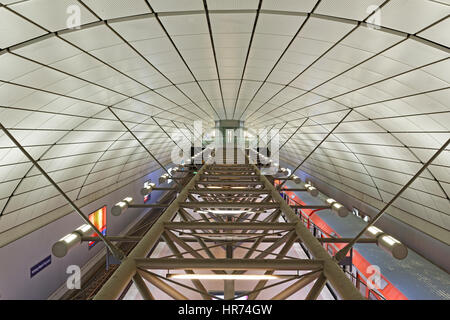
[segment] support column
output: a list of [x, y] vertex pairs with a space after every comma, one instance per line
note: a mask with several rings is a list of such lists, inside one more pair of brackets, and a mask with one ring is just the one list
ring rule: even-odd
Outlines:
[[[271, 190], [272, 198], [279, 204], [282, 211], [287, 220], [292, 223], [296, 223], [295, 229], [298, 236], [315, 258], [324, 261], [324, 274], [332, 286], [339, 294], [343, 299], [356, 300], [364, 299], [363, 298], [359, 291], [354, 287], [352, 283], [347, 277], [339, 266], [336, 260], [334, 260], [322, 246], [320, 243], [302, 223], [291, 207], [285, 202], [279, 193], [275, 188], [268, 180], [265, 176], [261, 176], [261, 180], [262, 180], [266, 189]], [[259, 170], [255, 165], [254, 167], [255, 171], [260, 174]]]
[[145, 283], [141, 276], [137, 273], [133, 276], [133, 281], [136, 287], [144, 300], [155, 300], [148, 287]]
[[[234, 288], [235, 283], [234, 280], [224, 280], [224, 296], [225, 300], [230, 300], [234, 299], [235, 295], [235, 286]], [[226, 246], [226, 258], [228, 259], [232, 259], [233, 257], [233, 247], [231, 243], [227, 243]], [[229, 216], [228, 218], [228, 223], [231, 223]]]
[[183, 189], [178, 196], [170, 205], [144, 236], [142, 239], [130, 253], [127, 258], [124, 259], [119, 267], [103, 286], [93, 299], [96, 300], [112, 300], [117, 299], [129, 283], [136, 272], [135, 258], [145, 258], [151, 249], [151, 248], [157, 244], [160, 237], [165, 228], [164, 223], [172, 220], [179, 208], [179, 202], [185, 201], [189, 193], [189, 189], [192, 189], [199, 178], [205, 169], [204, 165], [199, 171]]

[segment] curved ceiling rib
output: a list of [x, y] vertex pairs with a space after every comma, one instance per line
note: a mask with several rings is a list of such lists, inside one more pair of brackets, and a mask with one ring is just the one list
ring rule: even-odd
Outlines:
[[[424, 0], [315, 0], [293, 1], [259, 0], [237, 1], [205, 0], [178, 1], [174, 0], [57, 0], [0, 1], [0, 121], [50, 174], [73, 199], [82, 202], [102, 196], [96, 189], [103, 183], [114, 189], [130, 183], [159, 167], [149, 160], [146, 148], [164, 165], [170, 163], [170, 149], [177, 146], [170, 136], [186, 128], [191, 136], [194, 120], [203, 120], [203, 128], [214, 126], [214, 119], [243, 119], [252, 128], [275, 128], [286, 143], [280, 156], [296, 166], [339, 121], [345, 111], [354, 110], [304, 164], [303, 171], [371, 205], [381, 207], [450, 136], [450, 114], [449, 3]], [[25, 224], [33, 225], [26, 230], [38, 229], [43, 220], [65, 205], [42, 177], [4, 135], [0, 135], [0, 237]], [[447, 149], [394, 204], [389, 214], [445, 243], [450, 243], [450, 155]], [[79, 6], [81, 26], [71, 30], [66, 24], [70, 6]], [[306, 118], [307, 123], [295, 132]]]

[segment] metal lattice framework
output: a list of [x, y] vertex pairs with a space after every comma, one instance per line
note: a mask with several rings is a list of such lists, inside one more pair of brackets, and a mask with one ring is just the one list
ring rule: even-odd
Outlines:
[[[248, 127], [276, 129], [284, 146], [280, 156], [285, 160], [304, 158], [350, 110], [349, 115], [301, 168], [304, 172], [380, 210], [431, 154], [449, 138], [449, 42], [448, 32], [450, 7], [447, 0], [312, 0], [296, 1], [256, 0], [241, 1], [203, 0], [182, 1], [176, 0], [1, 0], [0, 5], [0, 121], [51, 175], [79, 207], [131, 183], [160, 167], [147, 151], [151, 151], [164, 166], [170, 162], [170, 149], [176, 145], [167, 136], [183, 128], [192, 133], [192, 121], [203, 120], [205, 128], [220, 119], [245, 120]], [[3, 134], [0, 141], [0, 247], [5, 245], [71, 212], [64, 199]], [[449, 151], [445, 151], [390, 208], [388, 214], [448, 245], [450, 225], [448, 163]], [[80, 9], [80, 27], [67, 26], [67, 9], [74, 6]]]
[[[143, 299], [154, 299], [154, 295], [148, 287], [161, 291], [171, 298], [183, 300], [189, 298], [179, 288], [200, 294], [203, 299], [220, 299], [201, 281], [201, 276], [217, 276], [223, 283], [224, 299], [235, 299], [245, 295], [255, 300], [262, 291], [284, 284], [288, 284], [275, 294], [272, 299], [286, 299], [313, 283], [306, 295], [306, 299], [317, 299], [327, 281], [343, 299], [362, 299], [361, 295], [344, 273], [338, 263], [326, 251], [321, 244], [302, 223], [292, 209], [282, 198], [277, 190], [254, 164], [219, 164], [206, 163], [181, 191], [179, 195], [147, 233], [143, 237], [127, 257], [123, 259], [119, 268], [96, 295], [94, 299], [117, 299], [132, 279]], [[260, 276], [265, 276], [243, 293], [236, 293], [235, 286], [240, 280], [239, 276], [253, 277], [255, 272]], [[312, 254], [313, 259], [303, 259], [288, 254], [296, 242], [302, 242]], [[149, 257], [149, 253], [160, 241], [170, 249], [170, 254], [156, 257]], [[179, 275], [188, 275], [188, 282], [173, 280]], [[167, 270], [165, 277], [155, 270]]]

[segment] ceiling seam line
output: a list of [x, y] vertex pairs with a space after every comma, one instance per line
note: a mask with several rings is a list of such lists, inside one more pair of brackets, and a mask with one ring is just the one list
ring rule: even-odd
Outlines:
[[[284, 106], [304, 96], [309, 93], [316, 94], [323, 97], [327, 99], [332, 99], [335, 97], [331, 98], [314, 92], [312, 92], [322, 86], [327, 84], [339, 77], [344, 75], [354, 69], [375, 58], [381, 55], [385, 52], [391, 49], [407, 40], [407, 38], [405, 38], [384, 49], [381, 51], [374, 54], [360, 62], [342, 71], [312, 88], [307, 90], [299, 95], [285, 102], [278, 107]], [[280, 93], [282, 91], [286, 89], [284, 88], [281, 89], [261, 106], [261, 108]], [[286, 85], [291, 88], [290, 84], [294, 81], [300, 76], [301, 76], [303, 72], [307, 70], [306, 68], [297, 76]], [[321, 58], [325, 56], [329, 52], [325, 52], [325, 53], [313, 62], [310, 66], [311, 66], [317, 62], [319, 62]], [[253, 115], [256, 112], [253, 112], [249, 117]], [[331, 51], [334, 47], [330, 48]], [[346, 94], [350, 92], [346, 92]]]
[[[106, 104], [85, 99], [86, 98], [80, 98], [73, 96], [48, 90], [48, 89], [33, 87], [28, 85], [16, 83], [10, 81], [2, 80], [0, 78], [0, 82], [14, 86], [17, 86], [28, 89], [33, 90], [37, 92], [43, 92], [52, 95], [66, 98], [91, 104], [93, 104], [101, 106], [105, 108], [109, 106]], [[117, 102], [120, 103], [129, 99], [127, 98]], [[131, 113], [133, 111], [127, 110]]]
[[[336, 100], [335, 99], [364, 89], [369, 88], [380, 83], [391, 80], [398, 81], [394, 79], [401, 76], [402, 76], [411, 72], [414, 72], [432, 65], [437, 64], [449, 59], [450, 58], [446, 57], [414, 68], [376, 81], [372, 83], [350, 90], [332, 97], [327, 97], [321, 94], [313, 92], [309, 92], [324, 98], [325, 100], [321, 101], [293, 110], [294, 111], [299, 111], [322, 103], [330, 101], [340, 104], [344, 106], [349, 107], [343, 103]], [[274, 111], [276, 109], [273, 109], [260, 116], [254, 120], [260, 119], [261, 117], [266, 115]], [[279, 106], [282, 107], [287, 104], [302, 96], [301, 95]], [[377, 104], [381, 102], [372, 102], [365, 105]], [[404, 85], [412, 90], [414, 88], [408, 87], [410, 86]], [[355, 106], [356, 109], [362, 106]], [[383, 92], [385, 90], [377, 89]], [[421, 71], [426, 73], [425, 71], [421, 70]], [[443, 87], [446, 88], [450, 88], [450, 87]], [[438, 89], [432, 89], [435, 90], [440, 90]]]
[[[414, 152], [403, 142], [401, 138], [397, 137], [396, 134], [386, 129], [381, 124], [377, 123], [379, 122], [371, 121], [391, 135], [395, 139], [400, 143], [417, 159], [419, 163], [423, 164], [422, 160], [417, 156], [415, 152]], [[426, 169], [426, 173], [427, 172], [431, 175], [438, 185], [441, 190], [448, 200], [450, 200], [448, 193], [445, 190], [438, 179], [436, 177], [430, 169], [429, 165]], [[356, 110], [357, 114], [358, 113], [360, 111]]]
[[[150, 106], [161, 110], [165, 112], [170, 111], [156, 105], [152, 104], [140, 99], [136, 98], [138, 96], [150, 91], [155, 92], [151, 89], [139, 93], [135, 96], [131, 96], [116, 90], [112, 88], [109, 88], [100, 84], [96, 83], [92, 81], [67, 72], [63, 70], [55, 68], [49, 65], [44, 64], [40, 62], [21, 55], [14, 52], [8, 52], [13, 55], [41, 66], [55, 71], [66, 75], [72, 78], [74, 78], [87, 83], [91, 85], [100, 87], [101, 88], [115, 93], [123, 96], [127, 98], [119, 102], [120, 103], [129, 99], [135, 100]], [[162, 97], [175, 104], [175, 103], [163, 96]], [[13, 81], [18, 78], [16, 78], [9, 81]], [[136, 82], [140, 85], [142, 84]], [[178, 104], [175, 105], [179, 106]], [[187, 111], [189, 110], [184, 109]], [[130, 79], [133, 80], [135, 79]]]
[[215, 63], [216, 71], [218, 78], [219, 88], [222, 101], [222, 105], [224, 110], [225, 119], [227, 119], [228, 118], [223, 95], [223, 91], [220, 74], [218, 66], [217, 58], [214, 41], [211, 24], [209, 14], [207, 3], [207, 0], [203, 0], [203, 4], [207, 23], [209, 36], [213, 55]]
[[308, 159], [321, 145], [339, 126], [350, 114], [353, 110], [351, 107], [350, 110], [346, 113], [344, 117], [340, 119], [340, 121], [334, 126], [332, 130], [328, 132], [328, 133], [313, 149], [301, 162], [296, 168], [297, 169], [293, 170], [289, 176], [285, 181], [281, 183], [279, 187], [281, 188], [294, 174]]
[[[257, 11], [250, 39], [248, 48], [241, 77], [238, 90], [235, 101], [232, 118], [230, 119], [234, 119], [236, 110], [236, 108], [239, 98], [242, 85], [243, 81], [244, 75], [245, 74], [247, 65], [251, 50], [251, 48], [256, 31], [258, 21], [263, 0], [259, 0], [258, 4]], [[206, 0], [203, 1], [206, 3]]]
[[[88, 28], [93, 26], [97, 26], [105, 21], [114, 23], [127, 20], [134, 20], [147, 17], [154, 17], [155, 13], [149, 13], [113, 18], [99, 21], [95, 21], [83, 24], [80, 27]], [[430, 46], [436, 46], [441, 50], [448, 50], [448, 47], [442, 45], [431, 40], [402, 31], [385, 26], [381, 26], [380, 30], [384, 32], [396, 33], [404, 36], [411, 35]], [[31, 42], [35, 42], [59, 32], [62, 33], [66, 33], [73, 32], [73, 29], [69, 28], [65, 28], [59, 30], [47, 33], [9, 46], [4, 48], [0, 48], [0, 54], [4, 49], [20, 46], [24, 46]], [[281, 11], [262, 9], [261, 12], [265, 14], [271, 14], [278, 15], [287, 14], [299, 16], [307, 16], [310, 12], [293, 12]], [[161, 16], [180, 15], [201, 14], [201, 11], [197, 10], [198, 11], [185, 11], [163, 12], [159, 13]], [[345, 18], [340, 18], [335, 16], [320, 14], [321, 15], [313, 14], [313, 16], [319, 19], [339, 19], [353, 23], [360, 21], [360, 20]], [[0, 7], [8, 7], [9, 10], [18, 16], [20, 15], [8, 6], [10, 5], [0, 5]], [[246, 12], [246, 10], [235, 9], [237, 10], [228, 10], [237, 13]], [[215, 12], [219, 13], [223, 10], [211, 10]], [[364, 23], [368, 25], [365, 21]], [[41, 28], [43, 27], [37, 25]]]
[[[94, 170], [96, 166], [100, 161], [105, 154], [109, 151], [111, 147], [125, 135], [129, 132], [123, 130], [123, 133], [113, 141], [112, 142], [102, 153], [97, 159], [86, 176], [80, 188], [76, 198], [78, 200], [81, 194], [83, 188], [90, 175]], [[135, 124], [133, 128], [134, 128], [140, 124]], [[142, 123], [146, 121], [148, 119], [146, 119], [142, 121]], [[129, 160], [127, 160], [124, 165], [126, 165], [128, 161]], [[138, 146], [134, 147], [138, 149]], [[111, 167], [107, 169], [109, 170]], [[132, 154], [134, 153], [129, 153]], [[112, 159], [107, 159], [110, 160]]]
[[[395, 161], [408, 163], [417, 165], [422, 163], [416, 161], [400, 159], [401, 158], [385, 158], [381, 156], [371, 154], [367, 154], [356, 152], [357, 155], [364, 156], [374, 158], [387, 159]], [[380, 167], [370, 164], [366, 165], [373, 168], [381, 169], [397, 173], [408, 175], [409, 173], [404, 172], [396, 170], [383, 168], [384, 167]], [[298, 140], [294, 140], [290, 143], [292, 144], [291, 149], [301, 152], [304, 149], [300, 149], [301, 144], [298, 143]], [[351, 153], [351, 151], [347, 151], [328, 147], [322, 147], [321, 149], [332, 151], [340, 153]], [[357, 163], [357, 162], [349, 160], [345, 158], [340, 158], [336, 156], [329, 156], [332, 158], [342, 161], [352, 163]], [[446, 168], [450, 168], [450, 166], [435, 164], [432, 166], [448, 169]], [[317, 140], [305, 140], [306, 141], [319, 141]], [[432, 149], [429, 151], [434, 151], [437, 149]], [[424, 179], [432, 179], [428, 178], [424, 177]], [[404, 148], [399, 146], [398, 146], [398, 148]], [[352, 142], [347, 144], [353, 144]], [[387, 145], [382, 147], [388, 147]], [[445, 183], [450, 183], [449, 181]]]
[[[9, 214], [13, 214], [18, 210], [22, 210], [31, 207], [36, 204], [40, 203], [42, 201], [38, 201], [38, 202], [33, 203], [20, 208], [14, 211], [9, 212], [4, 214], [4, 216], [11, 215]], [[98, 180], [94, 182], [85, 185], [85, 186], [89, 186], [100, 182], [105, 179], [101, 179], [103, 180]], [[25, 223], [29, 221], [33, 220], [47, 214], [48, 212], [46, 212], [38, 217], [27, 220]], [[46, 199], [46, 200], [50, 200], [60, 196], [61, 195], [56, 195]], [[148, 175], [149, 174], [146, 174], [134, 180], [133, 181], [139, 180]], [[50, 212], [55, 210], [62, 207], [66, 206], [69, 204], [64, 204], [56, 209], [52, 209]], [[115, 176], [115, 174], [104, 178], [108, 179]], [[78, 189], [78, 187], [67, 191], [71, 192]], [[12, 228], [0, 232], [0, 234], [9, 230], [16, 227], [12, 227]], [[154, 171], [158, 170], [158, 166], [157, 164], [153, 167], [157, 168]], [[128, 171], [134, 170], [134, 168], [129, 170]], [[126, 178], [130, 178], [132, 176], [130, 176]], [[48, 185], [45, 187], [47, 187], [52, 185]], [[92, 195], [91, 193], [87, 196]], [[84, 198], [82, 198], [78, 199], [80, 200]], [[85, 198], [86, 197], [88, 196], [83, 197]], [[143, 166], [145, 165], [140, 165]]]
[[207, 101], [218, 117], [220, 118], [219, 115], [209, 99], [203, 89], [200, 85], [194, 74], [181, 53], [170, 35], [164, 26], [158, 15], [153, 9], [148, 0], [145, 0], [145, 2], [150, 9], [155, 14], [155, 18], [168, 39], [171, 43], [173, 47], [189, 72]]
[[[436, 92], [450, 89], [450, 86], [446, 87], [434, 89], [433, 89], [421, 92], [415, 92], [415, 93], [388, 99], [368, 103], [351, 107], [354, 109], [356, 109], [364, 107], [382, 103], [398, 100], [416, 96], [423, 95]], [[306, 106], [296, 110], [293, 110], [293, 112], [296, 112], [327, 101], [329, 100], [325, 100], [320, 102], [312, 104], [313, 105]], [[302, 118], [298, 118], [287, 121], [289, 122], [296, 121], [300, 119], [303, 119], [305, 117], [300, 117]], [[346, 109], [341, 110], [329, 112], [330, 113], [338, 112]], [[258, 123], [263, 123], [267, 121], [269, 120], [264, 121], [262, 122], [255, 122]], [[338, 103], [340, 103], [334, 100], [333, 100], [334, 102]]]
[[[288, 85], [289, 85], [295, 81], [307, 71], [311, 68], [324, 57], [335, 48], [352, 33], [359, 28], [361, 22], [360, 22], [356, 25], [348, 32], [342, 37], [335, 42], [331, 47], [326, 50], [320, 55], [310, 64], [285, 85], [267, 100], [261, 106], [254, 110], [252, 112], [248, 117], [250, 118], [250, 117], [262, 108], [271, 100], [275, 97], [281, 92], [286, 89]], [[301, 96], [307, 93], [304, 93], [299, 96]], [[279, 106], [282, 106], [286, 104], [286, 103], [283, 104]]]
[[[207, 112], [196, 103], [183, 91], [170, 79], [161, 71], [155, 66], [140, 52], [127, 40], [121, 35], [113, 28], [107, 23], [106, 22], [106, 26], [120, 39], [148, 64], [167, 80], [174, 87], [183, 95], [189, 100], [200, 110], [208, 116], [206, 117], [211, 117]], [[189, 111], [183, 107], [183, 106], [175, 102], [156, 91], [158, 89], [152, 89], [155, 93], [170, 101], [179, 107], [180, 107], [187, 111]]]
[[[0, 213], [0, 218], [4, 213], [10, 201], [14, 194], [18, 189], [22, 182], [32, 170], [35, 166], [31, 163], [32, 165], [22, 177], [16, 186], [10, 194], [7, 201], [4, 205]], [[72, 129], [68, 131], [47, 148], [39, 157], [36, 161], [37, 162], [41, 160], [50, 150], [67, 136], [71, 133], [74, 128], [72, 128]], [[91, 117], [87, 118], [79, 124], [76, 125], [75, 128], [85, 123], [91, 119]], [[105, 110], [102, 110], [93, 115], [94, 116], [103, 112]]]
[[[323, 164], [322, 166], [315, 164], [309, 164], [326, 171], [335, 175], [341, 175], [345, 178], [372, 188], [376, 188], [375, 187], [355, 178], [341, 173], [337, 170], [336, 171], [332, 171], [326, 168], [328, 166], [332, 166], [335, 168], [340, 168], [346, 171], [352, 172], [356, 174], [364, 176], [365, 174], [360, 171], [350, 169], [341, 165], [335, 165], [331, 162], [327, 162], [322, 160], [316, 156], [312, 156], [311, 159], [314, 159], [318, 163]], [[446, 198], [437, 194], [433, 193], [420, 189], [416, 188], [412, 188], [413, 190], [432, 196], [442, 199], [446, 199]], [[402, 185], [397, 182], [376, 176], [373, 178], [395, 185]], [[399, 172], [394, 170], [388, 169], [383, 169], [388, 171], [406, 176], [411, 176], [410, 173]], [[421, 179], [431, 181], [435, 181], [431, 178], [421, 177]], [[290, 152], [289, 154], [298, 156], [300, 154], [296, 152]], [[378, 169], [382, 169], [384, 168], [372, 166], [369, 166]], [[335, 157], [326, 157], [329, 158], [334, 158], [339, 160], [343, 160]], [[389, 191], [382, 189], [383, 192], [390, 193]], [[442, 211], [439, 211], [448, 215], [450, 215]], [[434, 209], [432, 209], [438, 211], [440, 210]]]
[[[333, 179], [328, 176], [318, 173], [320, 172], [316, 169], [320, 169], [323, 173], [324, 170], [330, 173], [337, 174], [337, 173], [331, 171], [323, 167], [317, 165], [313, 165], [313, 167], [305, 166], [309, 171], [316, 172], [322, 176], [346, 187], [365, 195], [370, 197], [376, 200], [384, 203], [384, 200], [375, 198], [375, 197], [365, 192], [360, 191], [353, 186]], [[428, 208], [439, 213], [444, 214], [447, 216], [450, 216], [450, 214], [435, 208], [430, 207], [405, 197], [401, 197], [401, 199], [415, 203], [423, 207]], [[443, 229], [450, 230], [436, 224], [430, 221], [420, 217], [409, 211], [396, 207], [396, 208], [427, 222], [434, 225], [438, 226]], [[375, 189], [376, 188], [365, 183], [346, 176], [343, 177], [358, 183]], [[438, 197], [437, 195], [428, 193], [417, 189], [413, 189], [416, 191], [422, 192], [422, 193], [433, 196]], [[382, 191], [392, 196], [394, 193], [383, 189], [379, 189]], [[310, 175], [317, 179], [317, 176], [310, 173], [307, 173]], [[360, 201], [367, 203], [363, 200], [356, 198]], [[341, 189], [338, 189], [345, 193], [349, 194]], [[446, 200], [445, 198], [441, 197], [439, 198]], [[337, 188], [336, 186], [332, 185], [333, 187]], [[318, 179], [323, 180], [324, 179]]]
[[[140, 139], [137, 138], [137, 137], [128, 127], [117, 115], [112, 109], [111, 107], [108, 107], [108, 109], [126, 129], [137, 141], [147, 152], [160, 166], [168, 175], [170, 177], [172, 176], [166, 168], [166, 167], [162, 165], [159, 161], [150, 151], [143, 143]], [[180, 186], [180, 183], [176, 180], [174, 179], [173, 181], [179, 186]]]
[[[240, 114], [239, 118], [240, 120], [247, 110], [250, 104], [251, 104], [258, 93], [267, 81], [270, 76], [275, 69], [278, 64], [284, 56], [306, 24], [309, 19], [311, 15], [309, 12], [304, 20], [300, 25], [298, 29], [291, 39], [286, 47], [278, 58], [275, 62], [271, 69], [254, 94], [244, 109]], [[322, 0], [318, 0], [314, 8], [311, 12], [314, 12], [314, 10], [320, 2]]]
[[[123, 76], [148, 89], [148, 90], [138, 94], [129, 98], [156, 108], [162, 111], [172, 113], [166, 109], [139, 99], [135, 97], [144, 94], [150, 91], [156, 94], [178, 106], [181, 106], [176, 103], [170, 99], [161, 94], [154, 89], [145, 84], [140, 81], [121, 71], [115, 67], [99, 58], [82, 48], [76, 45], [70, 41], [62, 37], [58, 34], [56, 34], [56, 37], [64, 42], [65, 42], [80, 51], [92, 58]], [[114, 103], [113, 106], [127, 100], [126, 98], [125, 100], [118, 102]], [[157, 68], [153, 67], [156, 71], [160, 73]], [[106, 24], [107, 28], [110, 26]], [[112, 32], [117, 35], [115, 31]], [[146, 61], [146, 59], [143, 60]]]
[[[94, 161], [81, 165], [70, 167], [65, 168], [52, 171], [52, 173], [58, 173], [66, 171], [75, 169], [79, 167], [83, 167], [88, 166], [95, 164], [95, 161]], [[120, 167], [123, 163], [119, 163], [121, 164], [114, 165], [107, 168], [98, 170], [94, 172], [95, 174], [100, 173], [116, 168]], [[85, 176], [85, 174], [79, 176], [75, 176], [64, 180], [58, 181], [62, 183], [72, 180], [78, 179]], [[103, 160], [100, 162], [105, 162], [107, 161], [120, 159], [129, 157], [128, 155], [124, 155], [119, 157], [113, 158], [107, 160]], [[25, 179], [38, 177], [40, 174], [33, 174], [25, 177]], [[32, 189], [13, 195], [20, 195], [35, 191]], [[19, 178], [15, 179], [12, 179], [8, 181], [2, 182], [3, 183], [13, 182], [19, 180]], [[137, 162], [144, 159], [144, 157], [141, 157], [129, 163]], [[100, 179], [86, 185], [90, 185], [101, 181], [103, 179]], [[147, 152], [143, 151], [135, 154], [138, 155], [145, 154]], [[170, 158], [168, 154], [164, 161], [169, 161]], [[1, 198], [1, 200], [7, 199], [8, 196]], [[115, 175], [112, 175], [105, 178], [110, 178]], [[50, 185], [46, 185], [38, 188], [46, 187]], [[130, 169], [131, 170], [134, 168]]]

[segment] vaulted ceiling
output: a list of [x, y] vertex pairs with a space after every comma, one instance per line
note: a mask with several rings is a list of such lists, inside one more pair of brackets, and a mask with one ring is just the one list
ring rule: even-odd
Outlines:
[[[450, 0], [281, 0], [126, 0], [0, 0], [0, 121], [72, 198], [81, 204], [102, 195], [100, 186], [121, 187], [158, 168], [143, 146], [165, 164], [170, 162], [170, 151], [175, 145], [169, 136], [180, 129], [193, 131], [193, 120], [203, 120], [203, 127], [212, 127], [216, 119], [242, 119], [249, 128], [276, 129], [280, 134], [281, 156], [295, 166], [338, 124], [334, 132], [301, 167], [306, 172], [361, 200], [379, 208], [387, 202], [450, 137], [449, 44]], [[6, 136], [0, 133], [0, 236], [26, 223], [39, 227], [39, 218], [64, 207], [65, 202]], [[450, 154], [446, 149], [395, 204], [388, 213], [404, 222], [446, 243], [450, 243]], [[67, 23], [79, 9], [81, 27], [68, 30]]]

